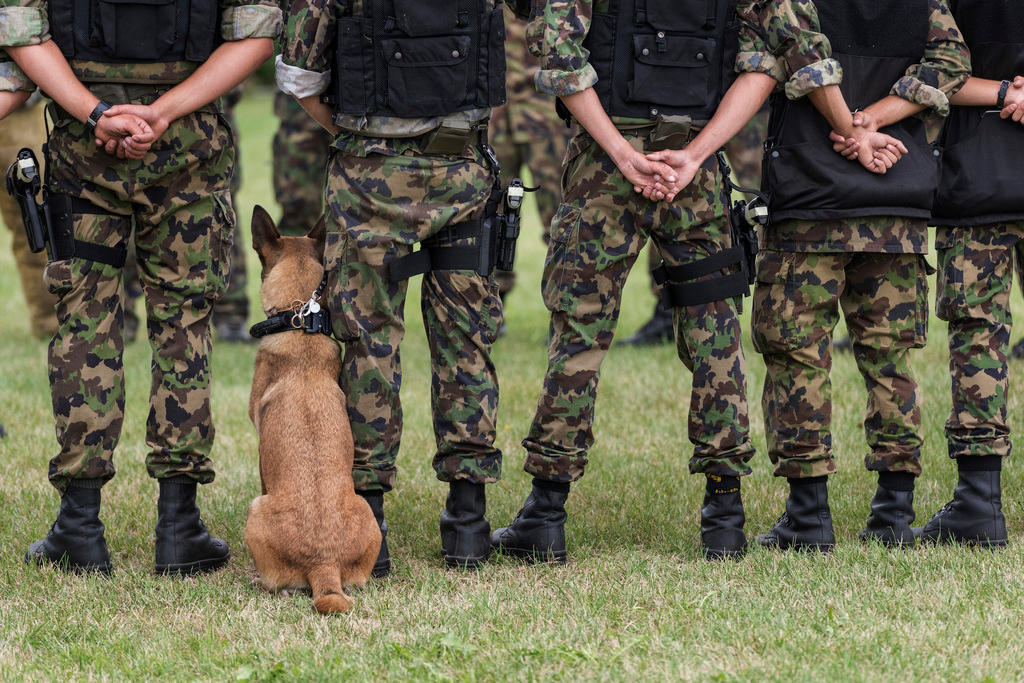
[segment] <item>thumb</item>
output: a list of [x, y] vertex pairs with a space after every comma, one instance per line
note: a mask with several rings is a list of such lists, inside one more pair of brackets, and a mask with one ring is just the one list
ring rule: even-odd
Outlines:
[[1024, 76], [1018, 76], [1014, 78], [1013, 84], [1015, 88], [1024, 88]]

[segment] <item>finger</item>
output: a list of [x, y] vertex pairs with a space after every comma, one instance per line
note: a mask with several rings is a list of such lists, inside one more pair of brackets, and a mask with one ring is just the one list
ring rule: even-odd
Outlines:
[[1024, 76], [1016, 76], [1013, 82], [1013, 86], [1017, 88], [1024, 88]]
[[856, 126], [861, 127], [865, 125], [865, 115], [861, 112], [856, 112], [853, 116], [853, 125]]
[[1013, 121], [1018, 123], [1024, 120], [1024, 108], [1018, 106], [1014, 112], [1012, 116]]
[[119, 147], [118, 140], [113, 138], [107, 140], [104, 146], [106, 153], [110, 155], [114, 155]]
[[1013, 114], [1017, 108], [1017, 105], [1014, 103], [1006, 106], [1000, 113], [1000, 118], [1005, 119], [1009, 118]]
[[835, 131], [831, 131], [829, 135], [830, 140], [836, 143], [846, 143], [846, 138]]
[[661, 150], [649, 153], [645, 155], [648, 160], [662, 162], [667, 160], [669, 154], [669, 150]]

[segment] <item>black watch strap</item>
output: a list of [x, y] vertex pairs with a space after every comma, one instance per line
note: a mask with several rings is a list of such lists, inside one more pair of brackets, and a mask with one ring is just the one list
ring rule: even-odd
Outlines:
[[1003, 109], [1005, 106], [1005, 99], [1009, 88], [1011, 84], [1009, 80], [1003, 80], [1000, 85], [998, 93], [996, 105], [998, 109]]
[[111, 105], [102, 100], [100, 100], [86, 121], [86, 125], [89, 126], [90, 130], [95, 131], [101, 117], [104, 112], [111, 108]]

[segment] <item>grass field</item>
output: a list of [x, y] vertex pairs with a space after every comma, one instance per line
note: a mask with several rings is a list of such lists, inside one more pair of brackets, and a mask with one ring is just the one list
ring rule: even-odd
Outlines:
[[[615, 346], [605, 362], [590, 470], [569, 496], [569, 565], [532, 567], [498, 557], [473, 574], [445, 571], [439, 559], [438, 518], [447, 488], [432, 475], [427, 352], [415, 300], [407, 308], [410, 332], [404, 346], [406, 428], [397, 489], [386, 498], [394, 573], [359, 593], [354, 611], [337, 619], [317, 616], [306, 596], [284, 599], [262, 593], [251, 584], [251, 562], [242, 539], [248, 502], [259, 492], [255, 433], [246, 415], [254, 347], [222, 344], [214, 349], [217, 481], [201, 491], [200, 502], [208, 526], [232, 545], [230, 568], [200, 579], [168, 580], [152, 576], [156, 489], [143, 467], [149, 349], [141, 340], [126, 351], [128, 407], [115, 480], [104, 489], [103, 517], [117, 573], [109, 579], [75, 577], [23, 565], [24, 548], [47, 532], [59, 500], [46, 478], [46, 466], [55, 449], [45, 369], [46, 347], [28, 334], [6, 231], [0, 230], [0, 418], [10, 433], [0, 444], [0, 679], [337, 680], [341, 679], [536, 680], [552, 679], [1009, 680], [1024, 677], [1023, 611], [1024, 555], [1019, 540], [999, 554], [948, 547], [894, 552], [856, 542], [876, 481], [862, 468], [864, 387], [849, 356], [835, 360], [835, 436], [841, 472], [832, 478], [831, 499], [839, 546], [830, 557], [754, 551], [738, 562], [710, 564], [699, 559], [698, 517], [704, 479], [687, 475], [686, 405], [690, 379], [671, 346], [644, 351]], [[506, 455], [504, 480], [489, 489], [489, 516], [494, 527], [509, 522], [529, 489], [519, 444], [532, 417], [545, 365], [547, 317], [538, 293], [543, 252], [537, 219], [531, 215], [520, 249], [521, 280], [508, 302], [508, 334], [495, 348], [501, 386], [499, 444]], [[949, 405], [944, 324], [935, 320], [929, 346], [915, 357], [925, 403], [925, 473], [917, 489], [918, 519], [925, 519], [947, 499], [956, 475], [946, 455], [942, 427]], [[240, 105], [245, 181], [238, 212], [247, 230], [253, 204], [270, 202], [270, 139], [274, 126], [269, 93], [253, 91]], [[770, 475], [759, 400], [764, 368], [747, 340], [752, 421], [759, 454], [744, 486], [749, 535], [768, 528], [781, 512], [787, 486]], [[631, 334], [653, 306], [640, 269], [627, 289], [620, 330]], [[1009, 460], [1003, 500], [1012, 540], [1022, 537], [1020, 459]], [[1013, 426], [1021, 427], [1022, 404], [1016, 392], [1010, 397]], [[249, 289], [256, 302], [258, 275], [253, 274]]]

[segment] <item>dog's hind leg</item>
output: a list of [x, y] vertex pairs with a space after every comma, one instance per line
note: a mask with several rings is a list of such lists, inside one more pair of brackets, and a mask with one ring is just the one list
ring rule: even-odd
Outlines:
[[315, 610], [322, 614], [345, 612], [351, 609], [353, 604], [351, 598], [344, 593], [342, 587], [341, 574], [337, 564], [324, 564], [316, 567], [309, 571], [306, 577], [313, 592], [313, 605]]

